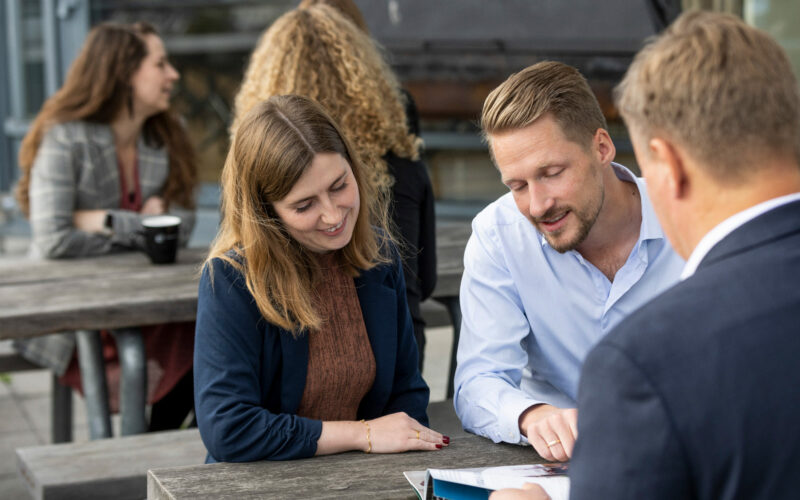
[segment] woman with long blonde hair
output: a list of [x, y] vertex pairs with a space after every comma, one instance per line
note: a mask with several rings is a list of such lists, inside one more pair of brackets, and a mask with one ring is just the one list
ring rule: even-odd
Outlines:
[[399, 84], [375, 43], [364, 30], [366, 26], [355, 5], [339, 0], [332, 6], [324, 2], [302, 2], [301, 7], [285, 13], [263, 34], [251, 57], [241, 88], [235, 100], [235, 117], [231, 131], [237, 130], [242, 118], [254, 105], [273, 95], [296, 94], [316, 100], [336, 119], [353, 145], [362, 163], [367, 166], [368, 181], [384, 192], [391, 194], [391, 219], [399, 237], [402, 250], [408, 300], [420, 353], [419, 363], [421, 368], [424, 345], [424, 324], [419, 303], [431, 294], [436, 283], [435, 224], [433, 191], [426, 167], [419, 159], [419, 138], [409, 130], [405, 108], [406, 101]]
[[417, 350], [407, 305], [401, 263], [387, 227], [387, 216], [379, 192], [366, 179], [366, 169], [338, 126], [319, 104], [300, 96], [275, 96], [251, 109], [239, 122], [222, 174], [223, 218], [200, 281], [195, 352], [195, 403], [200, 433], [209, 452], [208, 461], [242, 461], [291, 459], [355, 450], [378, 453], [441, 449], [450, 439], [426, 427], [429, 391], [417, 367]]
[[[194, 224], [194, 192], [197, 181], [195, 157], [186, 132], [169, 109], [171, 93], [179, 76], [167, 58], [164, 45], [153, 27], [145, 23], [126, 24], [102, 23], [90, 31], [61, 88], [45, 102], [22, 142], [19, 157], [21, 176], [15, 192], [20, 208], [31, 222], [33, 255], [48, 258], [88, 257], [141, 247], [142, 216], [170, 213], [181, 217], [181, 241], [186, 244]], [[172, 397], [152, 408], [150, 430], [178, 427], [192, 407], [191, 362], [193, 323], [143, 327], [144, 349], [150, 361], [150, 402], [160, 401], [168, 394]], [[24, 356], [53, 370], [65, 384], [81, 389], [81, 381], [75, 355], [75, 335], [64, 333], [15, 343]], [[128, 329], [111, 331], [119, 344], [135, 346], [135, 356], [117, 356], [111, 337], [105, 333], [101, 337], [108, 346], [107, 365], [131, 363], [144, 370], [145, 362], [139, 354], [140, 337]], [[144, 401], [132, 424], [124, 421], [122, 427], [139, 433], [145, 429]], [[120, 370], [108, 369], [109, 376], [116, 376]], [[115, 394], [117, 385], [110, 384], [109, 389]]]

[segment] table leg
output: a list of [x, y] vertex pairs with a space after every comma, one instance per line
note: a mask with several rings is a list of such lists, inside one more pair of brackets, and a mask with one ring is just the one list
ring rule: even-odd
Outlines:
[[83, 390], [86, 403], [89, 427], [90, 439], [108, 438], [112, 436], [109, 405], [104, 361], [102, 355], [102, 349], [99, 331], [80, 330], [76, 333], [80, 371]]
[[115, 337], [121, 368], [120, 393], [121, 434], [126, 435], [144, 433], [147, 429], [145, 412], [147, 385], [147, 370], [144, 343], [140, 330], [135, 328], [113, 330], [112, 333]]
[[453, 329], [453, 341], [451, 351], [449, 371], [447, 391], [446, 399], [452, 399], [454, 395], [454, 377], [456, 368], [457, 356], [457, 349], [460, 336], [461, 314], [460, 305], [458, 296], [450, 296], [436, 299], [446, 307], [452, 323]]
[[72, 442], [72, 391], [70, 387], [60, 384], [58, 375], [52, 374], [51, 406], [52, 410], [51, 421], [51, 435], [53, 443]]

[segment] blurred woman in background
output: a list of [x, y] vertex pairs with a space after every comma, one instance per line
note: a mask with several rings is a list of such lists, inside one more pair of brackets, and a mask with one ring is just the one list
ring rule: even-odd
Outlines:
[[[22, 142], [19, 158], [22, 173], [15, 192], [20, 208], [32, 224], [32, 255], [47, 258], [89, 257], [141, 246], [142, 216], [170, 213], [181, 217], [181, 239], [185, 245], [194, 225], [194, 192], [197, 181], [195, 157], [187, 135], [175, 116], [169, 111], [170, 98], [179, 75], [169, 62], [162, 41], [152, 26], [141, 22], [130, 25], [105, 23], [92, 29], [67, 75], [63, 86], [45, 102]], [[191, 366], [193, 323], [142, 328], [145, 351], [149, 359], [150, 401], [162, 401], [152, 407], [150, 429], [177, 428], [192, 407]], [[16, 343], [17, 347], [28, 358], [62, 375], [62, 382], [80, 389], [81, 383], [75, 355], [75, 335], [63, 333]], [[120, 373], [112, 367], [119, 360], [108, 332], [102, 335], [109, 375]], [[135, 344], [140, 340], [138, 329], [113, 331], [118, 343]], [[116, 384], [111, 384], [113, 409], [116, 398]], [[132, 425], [141, 432], [142, 421]]]
[[[290, 11], [279, 18], [262, 36], [252, 55], [240, 90], [235, 100], [235, 117], [231, 130], [235, 132], [243, 116], [256, 104], [273, 95], [292, 94], [307, 96], [322, 104], [340, 125], [368, 170], [368, 181], [391, 196], [391, 218], [400, 235], [408, 300], [420, 353], [419, 364], [421, 369], [425, 340], [420, 303], [432, 293], [436, 282], [435, 221], [433, 193], [426, 166], [419, 159], [420, 139], [409, 130], [404, 98], [397, 80], [368, 33], [361, 17], [361, 29], [338, 9], [320, 2]], [[360, 14], [353, 4], [351, 11]]]

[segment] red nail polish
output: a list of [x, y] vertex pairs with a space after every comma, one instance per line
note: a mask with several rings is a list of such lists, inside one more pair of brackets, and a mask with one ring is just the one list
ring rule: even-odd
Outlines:
[[442, 449], [443, 445], [441, 444], [437, 444], [435, 445], [437, 449]]
[[449, 436], [443, 436], [442, 440], [444, 444], [449, 444], [450, 440]]

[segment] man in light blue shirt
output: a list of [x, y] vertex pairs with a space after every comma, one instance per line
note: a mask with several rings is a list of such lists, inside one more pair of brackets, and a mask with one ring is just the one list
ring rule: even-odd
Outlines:
[[577, 434], [576, 390], [581, 366], [590, 348], [625, 317], [677, 281], [684, 263], [673, 251], [654, 214], [643, 182], [614, 161], [615, 149], [596, 98], [578, 71], [561, 63], [542, 62], [513, 75], [490, 94], [485, 103], [481, 123], [503, 182], [511, 190], [476, 216], [464, 258], [465, 269], [461, 286], [462, 323], [455, 380], [455, 409], [465, 429], [495, 440], [516, 443], [527, 440], [546, 460], [568, 460]]

